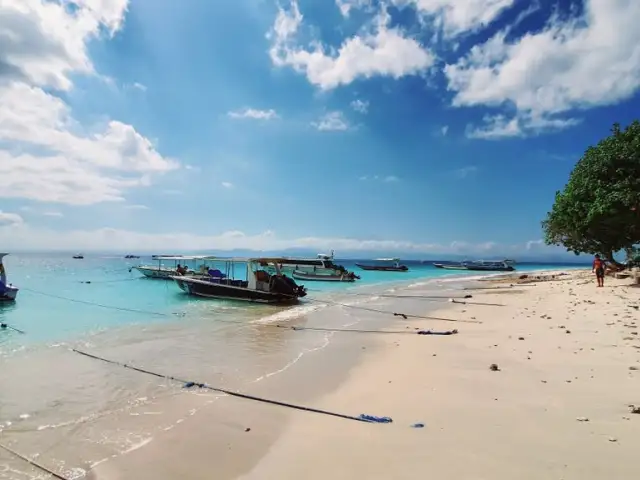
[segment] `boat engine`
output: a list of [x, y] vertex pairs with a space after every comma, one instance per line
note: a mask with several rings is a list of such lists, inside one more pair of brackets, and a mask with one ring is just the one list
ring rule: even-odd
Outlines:
[[270, 290], [275, 293], [279, 293], [299, 297], [303, 297], [307, 294], [304, 286], [298, 286], [296, 282], [291, 278], [290, 278], [285, 275], [280, 276], [274, 275], [271, 278], [271, 286]]

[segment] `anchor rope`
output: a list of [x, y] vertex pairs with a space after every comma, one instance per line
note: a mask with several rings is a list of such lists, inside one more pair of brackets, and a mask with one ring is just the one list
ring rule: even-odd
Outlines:
[[350, 420], [366, 423], [376, 423], [363, 417], [351, 415], [305, 406], [265, 398], [243, 393], [213, 386], [204, 383], [186, 380], [176, 377], [162, 374], [138, 367], [95, 355], [76, 349], [70, 349], [74, 352], [83, 356], [139, 372], [145, 374], [159, 378], [171, 380], [182, 384], [186, 388], [190, 388], [196, 386], [200, 388], [235, 397], [288, 408]]
[[27, 457], [4, 445], [0, 443], [0, 448], [8, 452], [24, 461], [37, 468], [47, 473], [55, 478], [59, 480], [70, 480], [70, 479], [55, 472], [37, 462], [32, 460]]

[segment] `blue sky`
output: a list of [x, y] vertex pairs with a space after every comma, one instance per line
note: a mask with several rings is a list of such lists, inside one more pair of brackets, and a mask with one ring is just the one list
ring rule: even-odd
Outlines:
[[608, 133], [613, 122], [629, 123], [640, 106], [640, 29], [640, 3], [629, 0], [542, 1], [502, 0], [411, 0], [242, 0], [224, 1], [122, 0], [46, 2], [39, 0], [7, 0], [0, 9], [0, 26], [13, 33], [0, 63], [0, 125], [0, 242], [8, 249], [68, 248], [141, 250], [246, 248], [274, 250], [297, 247], [352, 252], [542, 256], [563, 252], [540, 245], [540, 223], [582, 152]]

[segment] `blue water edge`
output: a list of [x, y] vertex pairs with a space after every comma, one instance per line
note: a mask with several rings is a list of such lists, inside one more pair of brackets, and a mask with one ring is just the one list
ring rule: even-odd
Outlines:
[[[147, 279], [131, 267], [141, 264], [156, 264], [151, 258], [125, 259], [121, 256], [87, 256], [83, 259], [73, 259], [70, 254], [16, 254], [5, 257], [4, 261], [9, 281], [20, 288], [17, 301], [12, 303], [0, 303], [0, 321], [28, 333], [21, 335], [9, 330], [0, 331], [0, 353], [5, 349], [28, 344], [65, 340], [89, 333], [131, 325], [144, 325], [155, 322], [187, 322], [195, 315], [205, 312], [211, 313], [221, 308], [230, 308], [240, 319], [244, 311], [250, 317], [266, 315], [275, 307], [252, 305], [224, 301], [196, 299], [183, 293], [173, 281]], [[409, 272], [389, 272], [363, 271], [354, 265], [354, 261], [340, 260], [336, 262], [362, 276], [355, 284], [339, 283], [307, 282], [309, 293], [307, 302], [312, 302], [314, 297], [338, 294], [354, 289], [400, 282], [407, 283], [444, 277], [469, 277], [471, 272], [454, 272], [435, 268], [429, 263], [406, 261]], [[517, 271], [581, 268], [574, 264], [529, 264], [517, 264]]]

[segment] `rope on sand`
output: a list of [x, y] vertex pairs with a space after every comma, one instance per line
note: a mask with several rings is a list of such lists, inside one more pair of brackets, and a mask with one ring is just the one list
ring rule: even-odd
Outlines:
[[280, 325], [272, 325], [278, 328], [289, 329], [296, 331], [300, 331], [304, 330], [313, 331], [338, 332], [365, 333], [392, 334], [406, 334], [429, 335], [437, 335], [444, 336], [458, 334], [458, 330], [457, 329], [446, 331], [419, 330], [415, 331], [395, 331], [377, 330], [355, 329], [332, 328], [312, 327], [304, 327]]
[[38, 463], [21, 454], [2, 444], [0, 444], [0, 448], [19, 458], [24, 461], [37, 468], [47, 473], [53, 477], [59, 480], [71, 480], [61, 475]]
[[412, 318], [430, 320], [434, 320], [452, 322], [481, 324], [481, 321], [475, 320], [454, 319], [441, 317], [417, 315], [413, 314], [408, 314], [366, 307], [324, 300], [309, 299], [310, 301], [315, 302], [324, 303], [329, 305], [338, 306], [377, 313], [386, 314], [390, 314], [394, 316], [398, 316], [404, 319]]
[[74, 352], [86, 357], [122, 367], [159, 378], [171, 380], [177, 382], [182, 383], [184, 388], [190, 388], [195, 387], [229, 395], [235, 397], [303, 411], [311, 412], [344, 419], [367, 423], [391, 423], [389, 422], [379, 422], [371, 419], [374, 418], [389, 418], [387, 417], [375, 417], [367, 415], [355, 416], [304, 406], [264, 398], [220, 388], [208, 385], [204, 383], [186, 380], [171, 376], [162, 374], [105, 358], [75, 349], [70, 349]]
[[[350, 292], [341, 292], [340, 295], [351, 296], [361, 296], [402, 299], [410, 299], [432, 301], [446, 301], [459, 304], [483, 306], [499, 306], [503, 308], [504, 304], [478, 302], [466, 301], [473, 296], [469, 294], [462, 296], [451, 297], [441, 296], [419, 295], [403, 295], [381, 294], [372, 293]], [[324, 292], [321, 290], [313, 289], [313, 290], [308, 289], [307, 291], [320, 292]]]

